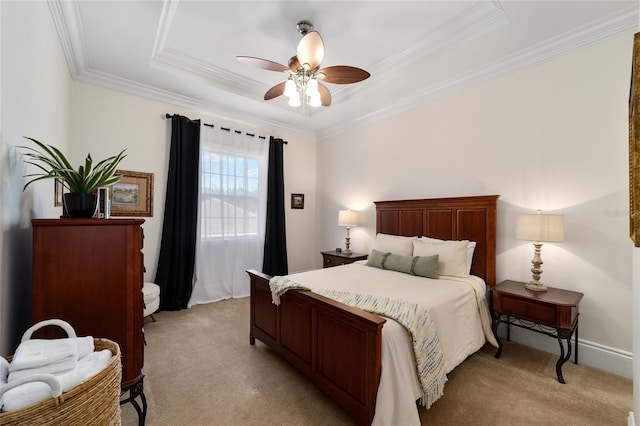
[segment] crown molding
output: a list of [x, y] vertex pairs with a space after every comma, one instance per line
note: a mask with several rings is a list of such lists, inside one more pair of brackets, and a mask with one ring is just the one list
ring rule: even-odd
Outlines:
[[165, 48], [169, 34], [171, 28], [180, 2], [180, 0], [164, 0], [163, 6], [160, 17], [160, 21], [157, 29], [153, 47], [151, 57], [155, 56]]
[[199, 60], [180, 51], [166, 47], [162, 50], [151, 57], [150, 64], [153, 67], [175, 75], [179, 75], [200, 82], [218, 89], [253, 99], [262, 98], [265, 91], [264, 84], [243, 76], [231, 73], [204, 61]]
[[[631, 5], [620, 12], [604, 17], [597, 22], [586, 25], [484, 66], [415, 92], [383, 107], [352, 120], [314, 132], [277, 120], [268, 120], [229, 108], [221, 108], [213, 103], [171, 92], [90, 69], [86, 60], [82, 21], [78, 1], [48, 0], [50, 10], [73, 79], [105, 88], [175, 105], [207, 115], [212, 115], [227, 119], [231, 116], [239, 116], [252, 121], [251, 126], [258, 124], [264, 128], [300, 136], [308, 140], [323, 140], [353, 128], [409, 110], [434, 100], [541, 63], [555, 57], [563, 55], [620, 35], [638, 30], [638, 13], [636, 5]], [[497, 1], [480, 3], [431, 32], [403, 51], [376, 64], [378, 72], [374, 78], [377, 85], [396, 76], [392, 69], [399, 64], [409, 65], [436, 53], [465, 38], [485, 33], [509, 21]], [[260, 82], [233, 74], [180, 52], [167, 47], [168, 34], [180, 0], [166, 0], [156, 35], [152, 58], [152, 65], [163, 70], [184, 75], [223, 90], [253, 99], [261, 97], [265, 87]], [[332, 94], [335, 102], [348, 95], [356, 89], [345, 87], [334, 90]]]
[[[221, 108], [215, 104], [198, 99], [119, 77], [92, 69], [88, 65], [86, 59], [83, 27], [78, 1], [48, 0], [49, 7], [71, 75], [73, 80], [124, 93], [181, 107], [206, 115], [217, 117], [223, 120], [228, 120], [232, 117], [244, 117], [249, 126], [260, 126], [273, 132], [279, 132], [296, 135], [309, 140], [315, 140], [315, 132], [306, 130], [275, 120], [269, 120], [229, 108]], [[180, 0], [167, 0], [163, 7], [163, 19], [172, 20]], [[166, 37], [157, 34], [154, 52], [166, 44]], [[169, 27], [161, 23], [158, 30], [168, 31]], [[205, 67], [192, 60], [192, 68]], [[207, 75], [206, 71], [202, 71], [201, 78]], [[171, 51], [167, 50], [165, 55], [172, 55]], [[183, 57], [184, 62], [190, 62]]]
[[149, 64], [153, 67], [175, 75], [180, 75], [186, 78], [201, 82], [216, 88], [222, 90], [253, 99], [261, 98], [264, 91], [264, 85], [254, 80], [237, 75], [204, 61], [200, 60], [168, 46], [168, 38], [181, 0], [166, 0], [163, 5]]
[[[261, 99], [269, 88], [264, 83], [233, 73], [204, 61], [202, 61], [174, 48], [168, 47], [168, 40], [180, 0], [166, 0], [163, 6], [149, 65], [155, 68], [196, 81], [204, 83], [217, 89], [229, 92], [252, 100]], [[345, 86], [332, 90], [332, 98], [334, 102], [344, 98]], [[280, 109], [288, 110], [286, 104], [275, 104]]]
[[[289, 135], [291, 134], [299, 136], [306, 140], [315, 141], [316, 137], [315, 132], [310, 131], [275, 120], [270, 120], [227, 107], [222, 108], [216, 104], [191, 97], [177, 94], [173, 92], [119, 77], [99, 71], [88, 69], [75, 79], [77, 81], [104, 88], [188, 109], [201, 114], [218, 118], [222, 120], [228, 120], [258, 128], [269, 129], [270, 133], [278, 132]], [[242, 121], [233, 117], [243, 117]]]
[[[85, 59], [85, 46], [82, 27], [82, 21], [78, 1], [49, 0], [54, 20], [73, 79], [118, 91], [129, 93], [187, 107], [210, 105], [210, 103], [155, 88], [151, 89], [145, 85], [89, 69]], [[166, 0], [163, 5], [151, 56], [150, 65], [158, 69], [204, 83], [212, 87], [252, 99], [261, 98], [265, 89], [264, 84], [230, 72], [171, 48], [167, 45], [170, 32], [181, 0]], [[496, 1], [481, 3], [453, 19], [433, 32], [427, 37], [422, 37], [406, 49], [375, 65], [380, 69], [375, 78], [378, 82], [394, 78], [394, 66], [412, 64], [453, 44], [460, 39], [481, 32], [487, 31], [498, 23], [503, 24], [507, 20]], [[332, 87], [332, 97], [334, 102], [338, 102], [355, 92], [355, 88], [344, 86]], [[266, 122], [284, 131], [307, 135], [316, 133], [299, 129], [294, 126], [271, 120]]]
[[[471, 36], [478, 37], [509, 22], [498, 2], [494, 1], [481, 2], [418, 38], [408, 45], [408, 47], [368, 67], [377, 72], [369, 79], [377, 84], [382, 84], [396, 80], [398, 75], [397, 69], [408, 67], [418, 62], [429, 59], [442, 51]], [[332, 91], [332, 95], [336, 103], [358, 89], [353, 86], [344, 85]]]
[[70, 2], [61, 0], [48, 0], [49, 9], [53, 19], [70, 72], [72, 78], [75, 79], [86, 69], [86, 62], [84, 53], [85, 49], [84, 36], [78, 3], [74, 1]]
[[567, 32], [530, 48], [516, 53], [490, 64], [451, 78], [438, 84], [421, 89], [408, 96], [377, 110], [361, 116], [347, 123], [317, 132], [317, 139], [322, 140], [336, 135], [353, 128], [398, 114], [404, 111], [418, 107], [434, 100], [509, 74], [540, 64], [553, 58], [571, 53], [614, 37], [639, 30], [638, 13], [636, 6], [630, 6], [620, 13], [603, 17], [600, 21], [579, 27], [572, 31]]
[[465, 39], [472, 37], [477, 37], [509, 22], [504, 12], [495, 1], [479, 3], [468, 10], [460, 14], [414, 41], [409, 47], [376, 63], [371, 69], [376, 69], [376, 82], [397, 80], [397, 69], [411, 66], [416, 63], [425, 60]]

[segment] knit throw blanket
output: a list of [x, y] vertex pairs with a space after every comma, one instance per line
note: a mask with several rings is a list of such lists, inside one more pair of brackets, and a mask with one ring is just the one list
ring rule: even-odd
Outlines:
[[[412, 339], [414, 353], [419, 380], [422, 388], [422, 403], [427, 409], [442, 396], [447, 377], [445, 371], [444, 360], [436, 330], [427, 310], [411, 302], [376, 296], [356, 294], [332, 290], [312, 289], [313, 292], [349, 306], [392, 319], [405, 327]], [[273, 304], [280, 305], [280, 296], [290, 289], [312, 290], [287, 278], [275, 276], [270, 281]]]

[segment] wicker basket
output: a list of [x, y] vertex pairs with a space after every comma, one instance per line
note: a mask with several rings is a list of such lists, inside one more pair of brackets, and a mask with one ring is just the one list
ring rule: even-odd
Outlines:
[[121, 374], [121, 355], [119, 346], [114, 342], [107, 339], [94, 338], [95, 351], [109, 349], [114, 355], [106, 367], [91, 378], [73, 387], [56, 398], [49, 398], [40, 402], [18, 410], [0, 413], [0, 425], [6, 426], [13, 425], [29, 426], [44, 425], [84, 426], [93, 425], [121, 425], [120, 398]]

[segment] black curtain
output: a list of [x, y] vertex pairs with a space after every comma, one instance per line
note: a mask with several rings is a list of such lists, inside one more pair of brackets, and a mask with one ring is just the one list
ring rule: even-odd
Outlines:
[[283, 153], [283, 147], [286, 142], [281, 139], [270, 137], [269, 150], [268, 179], [267, 212], [263, 266], [262, 271], [267, 274], [272, 275], [284, 275], [288, 274], [288, 267], [286, 243], [285, 214], [284, 174]]
[[160, 288], [160, 310], [178, 310], [186, 308], [191, 295], [195, 260], [197, 230], [199, 163], [200, 120], [190, 120], [185, 116], [173, 115], [172, 119], [171, 144], [161, 244], [155, 281]]

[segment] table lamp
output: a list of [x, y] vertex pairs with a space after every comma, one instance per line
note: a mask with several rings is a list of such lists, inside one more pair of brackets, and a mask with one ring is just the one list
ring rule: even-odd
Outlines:
[[350, 247], [350, 227], [359, 225], [359, 219], [358, 212], [353, 210], [339, 210], [339, 218], [338, 222], [339, 226], [343, 226], [346, 227], [345, 249], [342, 254], [348, 255], [352, 254]]
[[534, 247], [534, 257], [532, 261], [533, 266], [531, 270], [534, 279], [524, 286], [531, 291], [546, 291], [547, 287], [540, 281], [542, 270], [541, 248], [544, 242], [558, 242], [564, 240], [564, 226], [563, 215], [543, 214], [538, 209], [538, 214], [519, 215], [518, 219], [516, 233], [516, 238], [523, 240], [533, 241]]

